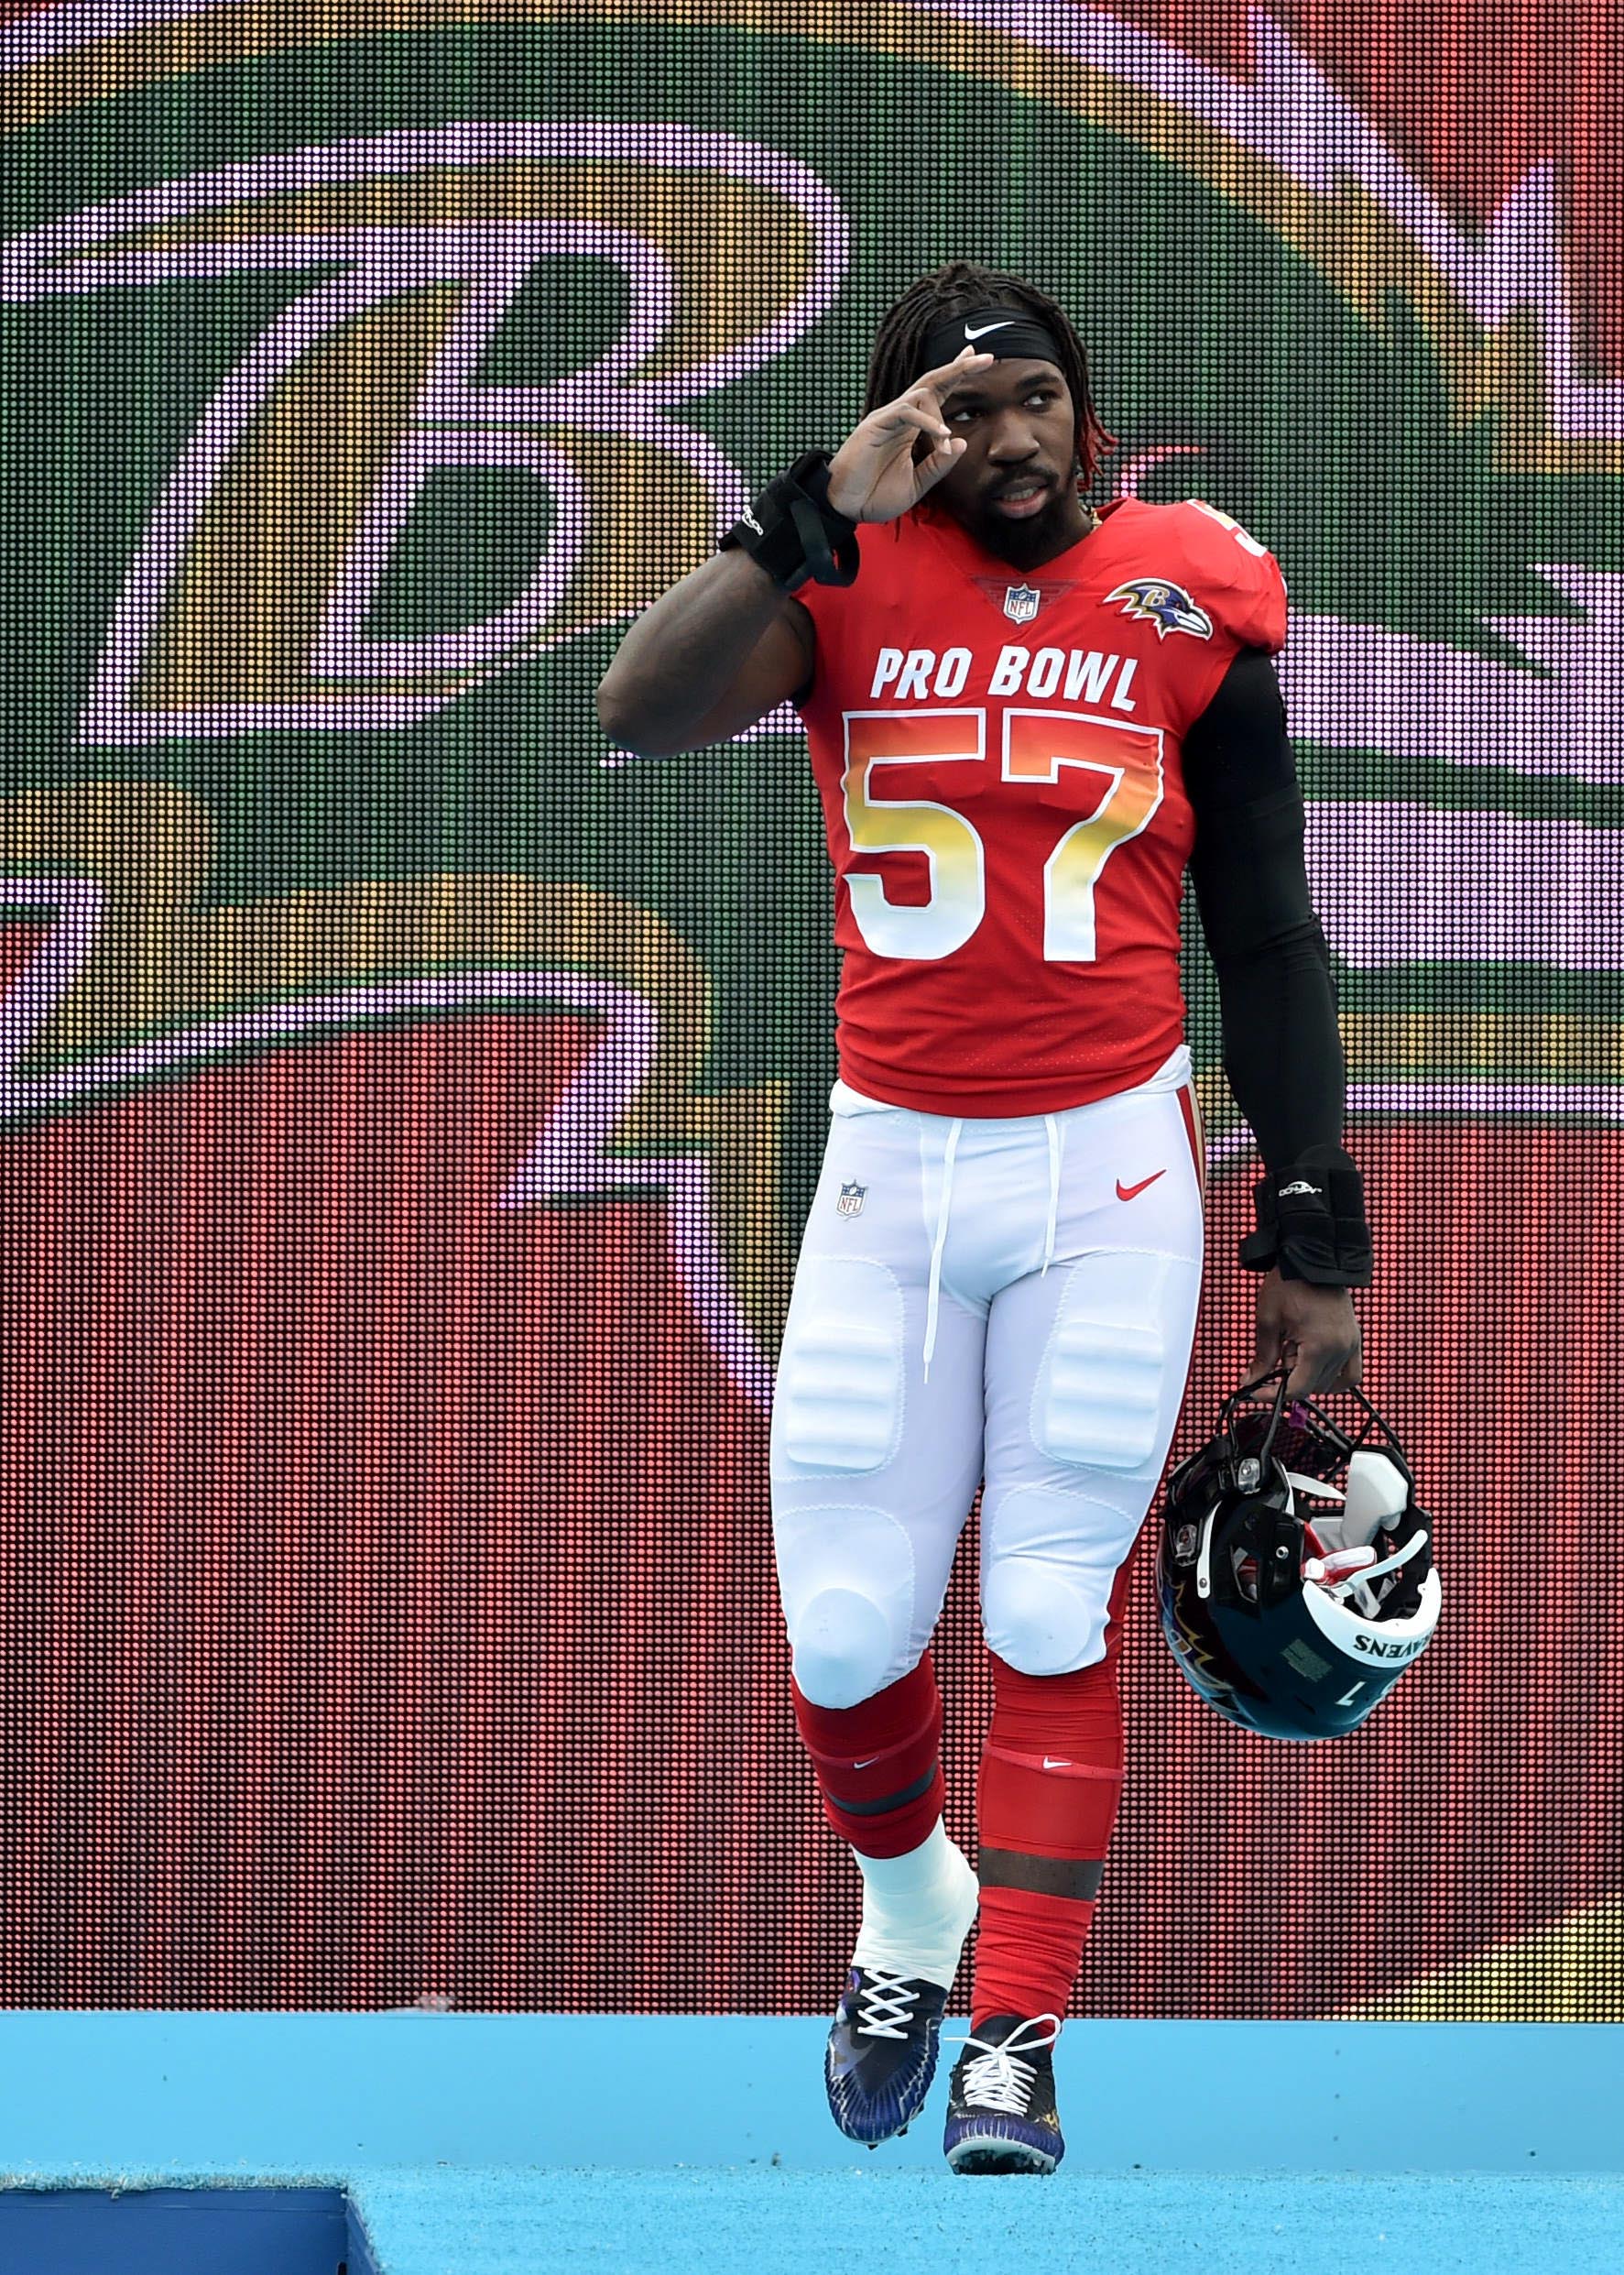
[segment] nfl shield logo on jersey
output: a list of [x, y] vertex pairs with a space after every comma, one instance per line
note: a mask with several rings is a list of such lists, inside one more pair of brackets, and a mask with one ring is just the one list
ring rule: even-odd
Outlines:
[[866, 1187], [854, 1181], [842, 1184], [837, 1201], [837, 1212], [849, 1217], [855, 1217], [862, 1212], [866, 1190]]
[[1005, 615], [1017, 626], [1027, 624], [1034, 618], [1040, 606], [1041, 593], [1036, 589], [1023, 584], [1007, 588], [1003, 604]]

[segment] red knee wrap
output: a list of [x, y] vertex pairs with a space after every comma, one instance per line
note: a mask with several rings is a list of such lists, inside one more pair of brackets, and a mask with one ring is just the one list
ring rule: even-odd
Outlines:
[[995, 1707], [982, 1757], [977, 1802], [977, 1826], [980, 1846], [1069, 1860], [1103, 1860], [1116, 1820], [1123, 1781], [1123, 1731], [1115, 1654], [1098, 1665], [1063, 1676], [1028, 1677], [993, 1655]]
[[808, 1701], [791, 1678], [792, 1701], [800, 1731], [814, 1768], [829, 1824], [861, 1854], [877, 1858], [906, 1854], [929, 1836], [944, 1806], [945, 1787], [939, 1762], [942, 1703], [928, 1650], [912, 1670], [896, 1683], [850, 1709], [828, 1709]]
[[1115, 1650], [1104, 1662], [1069, 1675], [1034, 1678], [1021, 1674], [994, 1655], [995, 1710], [983, 1756], [977, 1795], [978, 1835], [985, 1876], [989, 1851], [1000, 1850], [1078, 1868], [1063, 1876], [1070, 1892], [983, 1883], [972, 2002], [974, 2029], [995, 2014], [1065, 2014], [1094, 1910], [1094, 1901], [1117, 1811], [1123, 1782], [1123, 1734]]

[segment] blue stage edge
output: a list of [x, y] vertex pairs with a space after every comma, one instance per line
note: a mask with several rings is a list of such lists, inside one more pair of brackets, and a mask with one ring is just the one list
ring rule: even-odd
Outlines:
[[[590, 2267], [600, 2275], [814, 2275], [854, 2233], [887, 2275], [973, 2275], [1025, 2263], [1080, 2275], [1335, 2275], [1378, 2265], [1385, 2275], [1617, 2275], [1624, 2266], [1624, 2029], [1614, 2027], [1072, 2022], [1055, 2064], [1069, 2152], [1053, 2182], [954, 2180], [940, 2158], [944, 2078], [908, 2138], [869, 2155], [834, 2132], [823, 2102], [821, 2018], [15, 2012], [0, 2014], [0, 2268], [42, 2275], [151, 2275], [158, 2261], [128, 2257], [171, 2220], [161, 2275], [535, 2275]], [[27, 2240], [101, 2221], [85, 2259], [32, 2259]], [[212, 2217], [236, 2213], [219, 2256], [184, 2256]], [[228, 2189], [238, 2198], [185, 2209], [164, 2204], [164, 2191]], [[287, 2216], [266, 2224], [269, 2191], [279, 2191]]]
[[[941, 2144], [929, 2116], [872, 2160], [833, 2129], [823, 2096], [821, 2018], [13, 2010], [0, 2014], [0, 2179], [77, 2171], [100, 2176], [188, 2166], [250, 2174], [341, 2174], [353, 2165], [636, 2167], [775, 2165], [794, 2170], [938, 2167]], [[1116, 2171], [1584, 2173], [1624, 2171], [1624, 2026], [1075, 2021], [1063, 2031], [1055, 2063], [1073, 2167]]]
[[0, 2268], [27, 2275], [204, 2275], [204, 2270], [229, 2270], [229, 2275], [377, 2275], [357, 2213], [340, 2191], [289, 2187], [259, 2189], [160, 2188], [136, 2191], [10, 2189], [0, 2193]]

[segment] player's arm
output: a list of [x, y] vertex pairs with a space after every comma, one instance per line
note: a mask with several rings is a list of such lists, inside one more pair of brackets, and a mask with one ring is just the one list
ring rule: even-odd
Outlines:
[[834, 457], [809, 452], [768, 488], [722, 541], [724, 550], [667, 593], [633, 625], [596, 694], [600, 722], [614, 739], [646, 756], [668, 755], [733, 737], [808, 687], [813, 675], [815, 640], [812, 614], [791, 597], [802, 582], [848, 585], [857, 575], [856, 526], [890, 520], [910, 509], [948, 472], [967, 445], [944, 422], [943, 407], [958, 386], [979, 376], [992, 357], [966, 347], [951, 364], [929, 371], [904, 394], [866, 416]]
[[1299, 1346], [1293, 1388], [1308, 1392], [1358, 1379], [1357, 1329], [1346, 1291], [1371, 1281], [1371, 1252], [1359, 1173], [1341, 1146], [1346, 1108], [1346, 1070], [1327, 946], [1312, 902], [1303, 853], [1304, 813], [1279, 684], [1268, 655], [1254, 649], [1237, 657], [1213, 702], [1184, 739], [1185, 780], [1197, 826], [1190, 870], [1205, 937], [1218, 979], [1226, 1072], [1236, 1099], [1257, 1137], [1268, 1173], [1255, 1189], [1259, 1228], [1242, 1245], [1242, 1263], [1271, 1276], [1259, 1306], [1258, 1361], [1272, 1366], [1281, 1340]]
[[1325, 938], [1313, 906], [1304, 859], [1304, 811], [1278, 682], [1268, 655], [1252, 649], [1237, 656], [1214, 700], [1184, 738], [1184, 776], [1197, 826], [1190, 870], [1204, 935], [1219, 983], [1226, 1073], [1270, 1172], [1284, 1170], [1314, 1147], [1336, 1146], [1343, 1134], [1346, 1075]]
[[656, 757], [706, 746], [741, 733], [802, 689], [812, 677], [814, 641], [812, 617], [745, 551], [720, 552], [674, 586], [633, 624], [597, 690], [598, 716], [605, 730], [616, 743], [646, 756]]

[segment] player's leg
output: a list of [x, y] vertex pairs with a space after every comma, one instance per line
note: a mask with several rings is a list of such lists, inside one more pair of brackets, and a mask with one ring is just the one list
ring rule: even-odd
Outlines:
[[[993, 1662], [996, 1699], [977, 1788], [981, 1916], [973, 1992], [971, 2041], [955, 2073], [947, 2147], [956, 2171], [1050, 2171], [1063, 2151], [1053, 2100], [1052, 2058], [1096, 1900], [1122, 1788], [1123, 1741], [1116, 1646], [1128, 1559], [1164, 1468], [1186, 1381], [1201, 1275], [1201, 1194], [1192, 1121], [1177, 1093], [1150, 1091], [1065, 1119], [1074, 1163], [1057, 1252], [1072, 1258], [1015, 1282], [992, 1299], [986, 1351], [986, 1469], [982, 1532], [982, 1619]], [[1131, 1164], [1163, 1164], [1155, 1188], [1136, 1190]], [[1118, 1199], [1118, 1165], [1129, 1167], [1128, 1203]]]
[[793, 1663], [792, 1701], [831, 1825], [850, 1844], [863, 1881], [863, 1922], [830, 2045], [829, 2099], [843, 2130], [872, 2142], [903, 2128], [922, 2098], [934, 2067], [939, 2020], [976, 1906], [975, 1875], [942, 1824], [945, 1791], [939, 1758], [942, 1710], [929, 1649], [960, 1534], [980, 1477], [984, 1315], [942, 1285], [926, 1379], [927, 1307], [946, 1124], [893, 1109], [836, 1114], [797, 1272], [774, 1399], [771, 1464], [775, 1550]]

